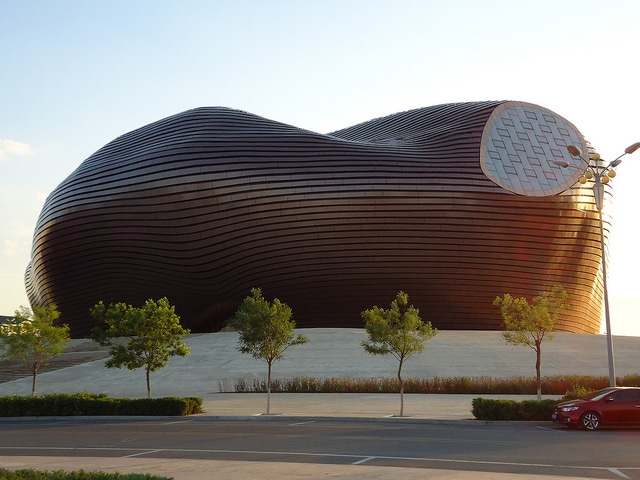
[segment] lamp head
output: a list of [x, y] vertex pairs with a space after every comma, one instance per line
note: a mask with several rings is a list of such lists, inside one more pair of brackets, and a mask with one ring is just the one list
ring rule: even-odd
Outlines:
[[[568, 151], [572, 156], [582, 156], [582, 152], [580, 148], [575, 145], [570, 145], [566, 147]], [[640, 144], [639, 142], [638, 148], [640, 148]]]
[[618, 166], [618, 165], [622, 163], [622, 161], [621, 159], [617, 159], [613, 161], [612, 161], [609, 166], [610, 168], [614, 168]]
[[625, 154], [631, 154], [633, 153], [640, 148], [640, 142], [636, 142], [625, 149]]

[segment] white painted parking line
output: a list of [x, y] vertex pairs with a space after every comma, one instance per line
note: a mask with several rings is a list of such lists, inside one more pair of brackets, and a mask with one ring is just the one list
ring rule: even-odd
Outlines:
[[121, 457], [122, 458], [130, 458], [137, 457], [154, 453], [161, 451], [162, 450], [150, 450], [142, 452], [132, 454]]
[[618, 470], [619, 469], [613, 468], [609, 468], [608, 470], [624, 479], [628, 479], [632, 478], [623, 473]]
[[370, 456], [368, 457], [367, 457], [358, 461], [352, 463], [352, 465], [359, 465], [367, 462], [370, 460], [377, 458], [378, 457]]

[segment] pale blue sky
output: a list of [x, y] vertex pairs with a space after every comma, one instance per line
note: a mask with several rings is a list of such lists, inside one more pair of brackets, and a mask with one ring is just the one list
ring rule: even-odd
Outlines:
[[[368, 0], [272, 1], [0, 0], [0, 266], [0, 314], [8, 314], [27, 303], [22, 274], [29, 259], [33, 229], [46, 195], [92, 153], [117, 136], [161, 118], [196, 106], [217, 105], [242, 109], [278, 121], [323, 133], [398, 111], [449, 102], [505, 99], [530, 102], [550, 109], [574, 123], [606, 159], [613, 159], [632, 143], [640, 141], [638, 57], [640, 46], [640, 3], [636, 0], [597, 1], [581, 0], [524, 1], [510, 0]], [[634, 179], [640, 178], [640, 151], [624, 161], [615, 180], [614, 230], [612, 235], [610, 275], [613, 333], [640, 335], [640, 294], [638, 290], [638, 202]]]

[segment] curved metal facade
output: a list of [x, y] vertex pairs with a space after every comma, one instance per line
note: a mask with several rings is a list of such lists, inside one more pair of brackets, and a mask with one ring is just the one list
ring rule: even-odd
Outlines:
[[502, 293], [531, 297], [558, 283], [566, 287], [572, 304], [557, 330], [597, 334], [600, 326], [602, 289], [598, 218], [590, 188], [576, 184], [580, 169], [559, 169], [549, 159], [575, 162], [565, 150], [568, 143], [589, 147], [573, 125], [545, 108], [525, 103], [496, 101], [439, 105], [391, 115], [328, 134], [319, 134], [228, 108], [199, 108], [168, 117], [117, 138], [88, 158], [48, 196], [35, 229], [31, 263], [25, 276], [31, 304], [57, 304], [74, 337], [85, 335], [95, 322], [87, 312], [98, 301], [142, 304], [146, 299], [167, 296], [186, 326], [195, 331], [217, 331], [237, 308], [251, 287], [261, 287], [266, 298], [278, 297], [292, 307], [298, 327], [363, 327], [359, 312], [375, 304], [387, 305], [399, 290], [405, 290], [423, 317], [440, 329], [501, 330], [500, 310], [491, 304]]

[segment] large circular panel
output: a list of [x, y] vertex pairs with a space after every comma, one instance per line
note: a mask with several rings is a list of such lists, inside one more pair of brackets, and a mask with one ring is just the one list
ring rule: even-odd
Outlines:
[[[482, 138], [480, 160], [482, 169], [486, 176], [501, 187], [518, 194], [530, 196], [546, 196], [559, 194], [568, 189], [577, 182], [583, 171], [580, 160], [573, 157], [567, 151], [567, 145], [579, 145], [583, 152], [588, 150], [582, 136], [572, 124], [550, 110], [534, 105], [522, 102], [507, 102], [496, 108], [486, 124]], [[564, 161], [569, 165], [568, 169], [560, 166]]]

